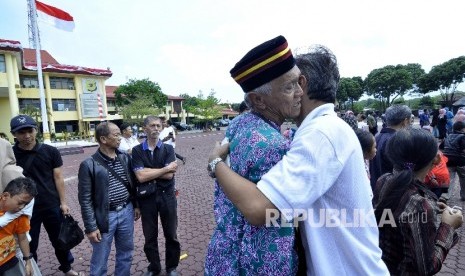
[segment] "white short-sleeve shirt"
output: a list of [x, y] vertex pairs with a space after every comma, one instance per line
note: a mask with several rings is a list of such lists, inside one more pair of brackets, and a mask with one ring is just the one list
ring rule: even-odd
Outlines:
[[281, 212], [289, 220], [301, 213], [308, 218], [300, 224], [306, 253], [307, 275], [389, 275], [388, 270], [381, 258], [382, 253], [379, 247], [379, 234], [371, 201], [372, 193], [365, 169], [362, 151], [358, 140], [353, 130], [335, 114], [333, 104], [325, 104], [311, 111], [297, 131], [290, 149], [281, 161], [262, 177], [257, 186], [264, 194]]

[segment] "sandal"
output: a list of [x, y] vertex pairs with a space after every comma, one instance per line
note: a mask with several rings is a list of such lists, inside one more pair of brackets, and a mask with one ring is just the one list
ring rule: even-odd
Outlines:
[[85, 273], [83, 272], [79, 272], [75, 271], [72, 269], [64, 274], [66, 275], [64, 276], [85, 276]]

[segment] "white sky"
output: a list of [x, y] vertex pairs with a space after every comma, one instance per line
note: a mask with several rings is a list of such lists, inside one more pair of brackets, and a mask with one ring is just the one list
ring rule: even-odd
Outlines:
[[[281, 34], [287, 38], [291, 49], [308, 47], [313, 44], [321, 44], [330, 48], [337, 56], [342, 77], [360, 76], [364, 79], [371, 70], [389, 65], [419, 63], [427, 72], [435, 65], [465, 54], [465, 39], [464, 22], [465, 0], [432, 1], [428, 0], [369, 0], [365, 1], [305, 0], [284, 1], [272, 0], [239, 0], [233, 1], [211, 0], [188, 0], [166, 1], [140, 0], [41, 0], [73, 15], [76, 27], [74, 31], [69, 33], [39, 22], [42, 45], [59, 63], [103, 69], [109, 67], [114, 76], [107, 80], [106, 85], [120, 85], [126, 83], [127, 79], [140, 79], [147, 78], [159, 84], [165, 94], [176, 96], [185, 92], [195, 97], [201, 89], [206, 96], [212, 88], [223, 102], [233, 103], [243, 101], [243, 92], [230, 76], [229, 71], [247, 51], [266, 40]], [[0, 0], [0, 38], [20, 41], [25, 48], [29, 48], [27, 26], [27, 0]]]

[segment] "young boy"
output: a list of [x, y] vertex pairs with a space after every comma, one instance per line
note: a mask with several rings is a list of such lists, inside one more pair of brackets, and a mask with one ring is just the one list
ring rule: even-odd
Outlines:
[[447, 195], [450, 182], [450, 175], [448, 170], [447, 165], [448, 158], [439, 150], [437, 154], [433, 161], [433, 167], [428, 173], [426, 177], [424, 182], [427, 187], [429, 187], [432, 192], [435, 193], [440, 200], [444, 202], [445, 198], [441, 198], [442, 193], [446, 193]]
[[[32, 266], [31, 262], [32, 256], [30, 253], [29, 244], [26, 234], [30, 229], [29, 218], [25, 215], [21, 215], [0, 229], [0, 275], [6, 276], [21, 275], [32, 276]], [[15, 213], [20, 211], [36, 196], [37, 192], [35, 184], [32, 179], [21, 177], [10, 181], [0, 196], [0, 216], [3, 216], [6, 212]], [[23, 259], [25, 262], [25, 272], [22, 272], [17, 258], [16, 257], [16, 243], [14, 235], [17, 235], [19, 246], [23, 254]]]

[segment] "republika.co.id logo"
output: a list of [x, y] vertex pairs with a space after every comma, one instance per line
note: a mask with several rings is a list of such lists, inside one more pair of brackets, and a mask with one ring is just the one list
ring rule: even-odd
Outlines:
[[[390, 209], [383, 210], [379, 223], [376, 222], [376, 220], [373, 209], [321, 209], [317, 210], [313, 209], [289, 209], [280, 211], [275, 209], [266, 209], [266, 227], [297, 227], [300, 222], [306, 222], [312, 227], [343, 227], [347, 228], [358, 227], [382, 227], [384, 226], [397, 227], [397, 221]], [[399, 219], [399, 223], [411, 223], [416, 222], [425, 223], [427, 220], [427, 212], [421, 213], [402, 214]], [[290, 216], [293, 220], [289, 221]]]

